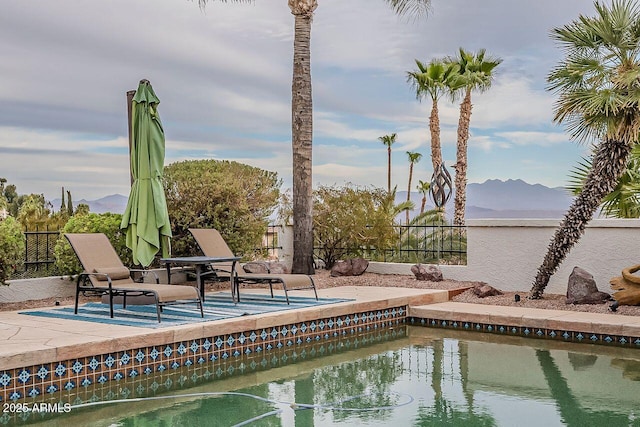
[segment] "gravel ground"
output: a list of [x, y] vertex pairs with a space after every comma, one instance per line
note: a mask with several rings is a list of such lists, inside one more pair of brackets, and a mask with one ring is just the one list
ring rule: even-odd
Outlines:
[[[418, 281], [413, 276], [405, 275], [382, 275], [371, 273], [366, 273], [360, 276], [350, 277], [330, 277], [329, 272], [325, 270], [318, 270], [314, 278], [316, 285], [319, 289], [341, 286], [372, 286], [441, 289], [455, 289], [472, 287], [479, 282], [469, 282], [449, 280], [444, 280], [440, 282]], [[610, 303], [593, 305], [577, 305], [565, 304], [565, 295], [551, 294], [545, 294], [541, 300], [531, 300], [527, 298], [529, 288], [518, 293], [521, 298], [519, 302], [515, 302], [516, 292], [506, 292], [502, 295], [484, 298], [478, 298], [470, 289], [454, 297], [452, 301], [472, 303], [507, 306], [514, 306], [547, 309], [566, 310], [599, 313], [612, 313], [609, 307]], [[60, 299], [52, 298], [40, 300], [34, 300], [17, 303], [0, 303], [0, 311], [19, 310], [23, 309], [54, 306], [58, 302], [61, 306], [75, 303], [73, 297]], [[620, 306], [615, 314], [623, 315], [640, 316], [640, 306]], [[228, 289], [227, 285], [221, 284], [208, 285], [208, 290]], [[100, 300], [96, 297], [86, 298], [82, 297], [81, 302]]]

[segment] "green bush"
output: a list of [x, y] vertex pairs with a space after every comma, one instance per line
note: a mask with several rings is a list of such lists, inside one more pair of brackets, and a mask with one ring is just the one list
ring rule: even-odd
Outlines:
[[314, 213], [313, 217], [314, 239], [314, 246], [319, 249], [318, 256], [325, 264], [326, 268], [331, 268], [337, 261], [346, 257], [355, 257], [362, 256], [364, 251], [371, 249], [384, 250], [395, 246], [398, 240], [398, 236], [393, 226], [395, 218], [401, 210], [404, 205], [395, 205], [395, 191], [389, 192], [383, 189], [362, 187], [347, 185], [342, 187], [330, 186], [320, 186], [314, 193]]
[[107, 213], [99, 214], [91, 213], [84, 215], [75, 215], [69, 219], [62, 231], [54, 249], [55, 265], [59, 273], [63, 275], [74, 275], [83, 271], [72, 248], [63, 234], [66, 233], [104, 233], [109, 239], [125, 266], [133, 266], [132, 254], [130, 249], [126, 247], [125, 236], [125, 230], [120, 230], [120, 224], [123, 216], [119, 214]]
[[25, 239], [20, 223], [10, 216], [4, 219], [0, 219], [0, 284], [5, 285], [8, 278], [22, 266], [25, 254]]
[[187, 228], [214, 228], [220, 231], [233, 252], [239, 255], [249, 255], [260, 244], [268, 223], [268, 218], [273, 212], [278, 203], [280, 182], [276, 173], [235, 162], [210, 160], [198, 160], [173, 163], [165, 168], [164, 173], [165, 191], [173, 234], [172, 245], [172, 256], [186, 256], [198, 253], [197, 247]]

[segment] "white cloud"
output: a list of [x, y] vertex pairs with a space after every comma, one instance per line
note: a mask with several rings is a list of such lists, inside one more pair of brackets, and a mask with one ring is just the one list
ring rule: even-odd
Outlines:
[[[291, 180], [290, 111], [294, 19], [285, 0], [276, 0], [239, 4], [211, 1], [202, 12], [195, 1], [155, 0], [92, 2], [76, 0], [4, 2], [0, 22], [0, 53], [12, 60], [0, 63], [0, 119], [0, 173], [25, 192], [45, 192], [56, 197], [62, 184], [77, 186], [78, 197], [96, 198], [111, 192], [128, 193], [125, 92], [134, 88], [140, 78], [150, 78], [162, 102], [160, 109], [167, 137], [167, 162], [189, 158], [226, 158], [277, 171], [287, 184]], [[470, 148], [479, 147], [494, 154], [507, 147], [514, 156], [551, 161], [563, 156], [524, 152], [534, 146], [567, 152], [559, 133], [551, 127], [553, 96], [544, 90], [545, 74], [561, 54], [548, 37], [549, 29], [592, 9], [592, 0], [517, 2], [503, 0], [481, 3], [458, 0], [433, 2], [433, 11], [426, 22], [408, 22], [395, 16], [383, 0], [321, 0], [312, 27], [312, 67], [314, 106], [314, 182], [354, 180], [386, 187], [386, 157], [378, 136], [397, 131], [399, 141], [394, 147], [393, 179], [402, 187], [407, 177], [405, 151], [421, 151], [425, 157], [417, 167], [424, 176], [429, 169], [430, 138], [428, 126], [431, 102], [418, 103], [405, 79], [416, 58], [424, 60], [455, 53], [460, 46], [473, 50], [483, 47], [503, 59], [490, 92], [474, 95]], [[454, 158], [459, 105], [442, 100], [439, 105], [443, 151], [449, 165]], [[518, 168], [506, 162], [502, 173], [518, 174]], [[488, 165], [486, 174], [499, 173]]]
[[513, 131], [511, 132], [497, 132], [496, 135], [507, 140], [513, 144], [518, 145], [537, 145], [546, 147], [561, 144], [565, 144], [569, 143], [570, 139], [567, 134], [554, 132], [517, 131]]
[[503, 141], [498, 141], [494, 138], [489, 136], [470, 136], [468, 143], [469, 148], [476, 147], [488, 152], [493, 150], [497, 148], [502, 149], [506, 149], [511, 148], [509, 144]]
[[526, 127], [552, 124], [553, 96], [541, 89], [536, 89], [532, 80], [528, 78], [511, 74], [498, 74], [491, 88], [485, 93], [472, 95], [473, 107], [471, 122], [472, 127], [488, 129], [494, 129], [506, 126], [512, 128], [516, 126]]

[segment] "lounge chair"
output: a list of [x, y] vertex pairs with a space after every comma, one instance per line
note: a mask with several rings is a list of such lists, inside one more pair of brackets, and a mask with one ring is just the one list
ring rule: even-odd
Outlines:
[[[216, 263], [212, 268], [212, 273], [218, 278], [222, 280], [231, 280], [232, 283], [232, 291], [239, 301], [239, 284], [268, 284], [273, 299], [273, 284], [281, 284], [284, 291], [287, 304], [289, 304], [288, 291], [313, 289], [317, 301], [318, 297], [315, 284], [311, 276], [302, 274], [270, 274], [246, 273], [240, 268], [235, 270], [235, 281], [231, 279], [231, 264], [227, 265], [220, 263]], [[228, 257], [234, 255], [219, 232], [214, 229], [189, 229], [196, 241], [205, 256], [212, 257]]]
[[146, 271], [144, 270], [129, 270], [122, 262], [105, 234], [101, 233], [73, 234], [64, 234], [76, 254], [84, 270], [78, 277], [76, 286], [75, 305], [75, 313], [78, 313], [79, 294], [109, 295], [110, 317], [114, 318], [114, 297], [122, 297], [123, 308], [126, 308], [127, 296], [149, 296], [153, 297], [156, 307], [158, 322], [161, 322], [161, 312], [163, 306], [178, 304], [195, 303], [199, 307], [202, 317], [204, 317], [202, 303], [199, 290], [191, 286], [169, 285], [160, 285], [156, 276], [156, 284], [136, 283], [129, 274], [133, 271]]

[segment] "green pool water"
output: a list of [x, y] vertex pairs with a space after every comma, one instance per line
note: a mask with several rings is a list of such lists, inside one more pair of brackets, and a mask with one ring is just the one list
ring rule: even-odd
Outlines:
[[402, 325], [394, 329], [323, 343], [305, 355], [303, 347], [269, 360], [263, 369], [232, 369], [232, 373], [219, 374], [195, 385], [161, 389], [149, 396], [111, 396], [111, 402], [87, 402], [74, 406], [70, 413], [41, 421], [30, 419], [25, 424], [56, 426], [88, 425], [101, 426], [330, 426], [640, 426], [640, 350], [499, 336]]

